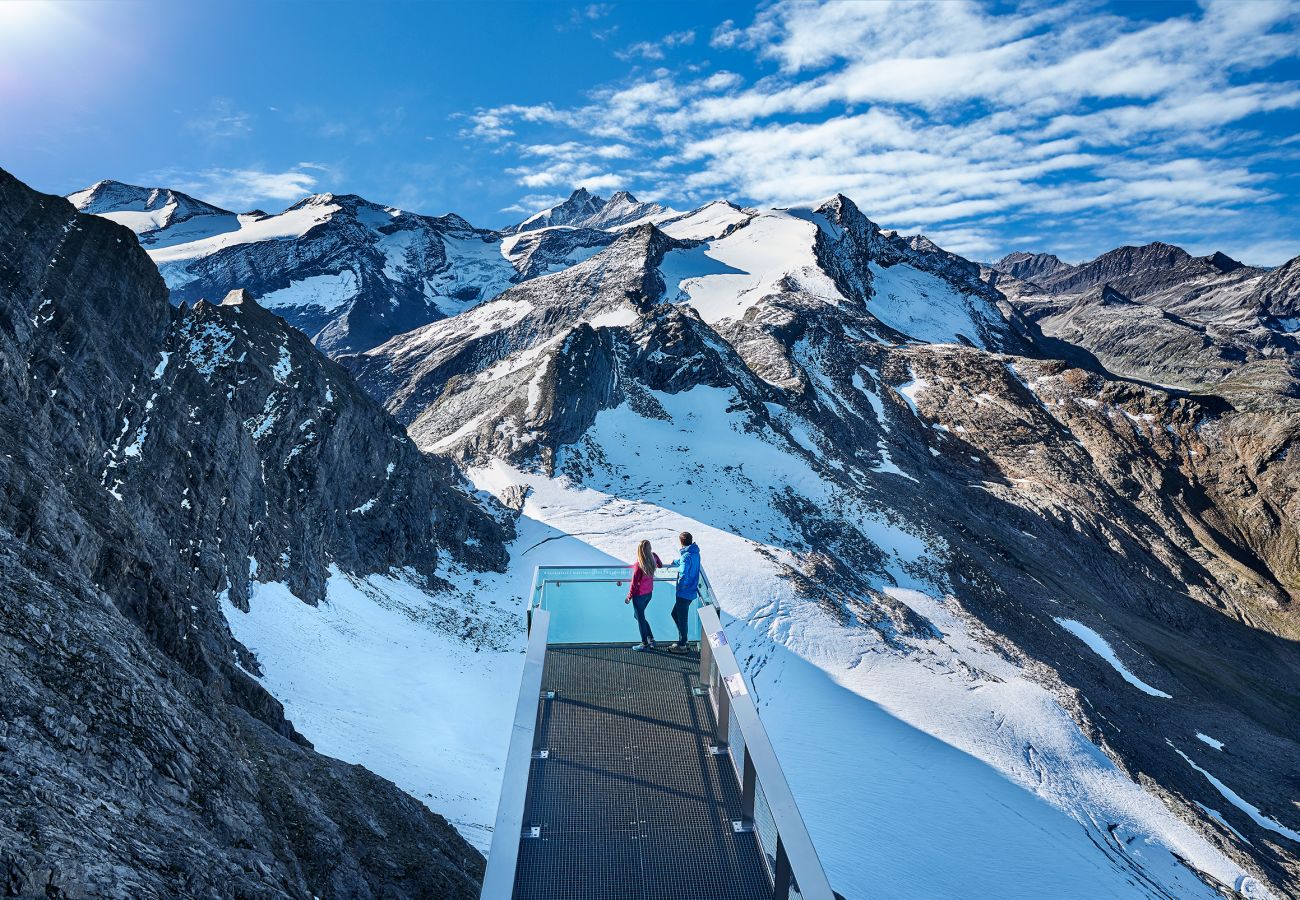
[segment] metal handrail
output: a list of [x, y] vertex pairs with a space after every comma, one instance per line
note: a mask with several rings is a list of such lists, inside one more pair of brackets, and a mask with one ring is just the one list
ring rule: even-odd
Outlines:
[[481, 894], [482, 900], [510, 900], [513, 892], [526, 808], [527, 786], [536, 739], [540, 697], [550, 616], [548, 611], [539, 608], [530, 611], [528, 643], [497, 813]]
[[[736, 771], [741, 784], [744, 813], [749, 825], [753, 824], [756, 787], [761, 786], [777, 831], [776, 848], [764, 848], [775, 860], [772, 873], [775, 900], [788, 900], [793, 881], [804, 900], [835, 900], [825, 873], [725, 634], [716, 608], [708, 603], [697, 607], [704, 633], [700, 642], [701, 678], [715, 707], [719, 740], [727, 742], [731, 713], [735, 716], [744, 744], [743, 762]], [[733, 767], [738, 764], [729, 752]]]

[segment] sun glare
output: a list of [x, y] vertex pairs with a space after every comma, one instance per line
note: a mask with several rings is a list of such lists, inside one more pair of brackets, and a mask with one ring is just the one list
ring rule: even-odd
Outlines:
[[0, 45], [10, 49], [21, 49], [32, 46], [37, 41], [57, 35], [59, 23], [66, 18], [66, 13], [50, 0], [0, 0]]

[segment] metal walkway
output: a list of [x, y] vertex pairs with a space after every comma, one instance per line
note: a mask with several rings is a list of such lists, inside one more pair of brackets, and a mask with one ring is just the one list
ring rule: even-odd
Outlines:
[[624, 645], [552, 648], [546, 656], [542, 691], [554, 698], [543, 699], [537, 741], [547, 756], [532, 760], [524, 822], [540, 829], [539, 837], [522, 840], [514, 894], [520, 900], [556, 900], [560, 898], [610, 900], [675, 900], [690, 896], [719, 900], [767, 900], [773, 894], [754, 832], [736, 832], [731, 822], [743, 819], [740, 788], [729, 759], [710, 750], [716, 743], [712, 709], [699, 687], [699, 653], [635, 652]]
[[[833, 900], [833, 894], [722, 626], [712, 589], [702, 575], [699, 599], [688, 622], [689, 653], [631, 650], [637, 631], [625, 598], [629, 571], [623, 567], [539, 567], [528, 609], [529, 640], [482, 895], [487, 900]], [[671, 618], [676, 576], [657, 577], [646, 617], [661, 640], [677, 633]]]

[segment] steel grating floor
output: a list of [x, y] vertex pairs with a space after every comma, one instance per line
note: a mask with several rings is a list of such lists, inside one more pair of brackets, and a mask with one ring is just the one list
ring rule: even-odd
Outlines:
[[761, 852], [753, 834], [735, 834], [730, 821], [741, 818], [739, 787], [727, 756], [709, 754], [715, 727], [708, 698], [692, 693], [698, 682], [698, 653], [636, 652], [625, 646], [555, 646], [547, 649], [542, 691], [555, 691], [554, 699], [542, 700], [537, 746], [549, 751], [546, 759], [533, 759], [529, 775], [525, 827], [540, 826], [540, 837], [522, 839], [514, 893], [519, 900], [648, 900], [770, 900], [772, 893]]

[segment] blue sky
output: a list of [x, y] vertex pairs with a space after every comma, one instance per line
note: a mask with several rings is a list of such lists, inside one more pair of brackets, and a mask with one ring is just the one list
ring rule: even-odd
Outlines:
[[582, 185], [606, 194], [620, 188], [683, 209], [721, 196], [745, 204], [791, 204], [844, 192], [883, 227], [928, 233], [944, 246], [975, 258], [991, 258], [1013, 249], [1042, 249], [1076, 261], [1121, 244], [1167, 239], [1200, 254], [1219, 248], [1251, 263], [1276, 264], [1300, 252], [1300, 3], [1157, 4], [768, 3], [282, 3], [26, 2], [0, 2], [0, 164], [40, 190], [66, 193], [103, 178], [181, 189], [230, 208], [278, 210], [311, 191], [350, 192], [424, 213], [455, 211], [486, 227], [517, 220]]

